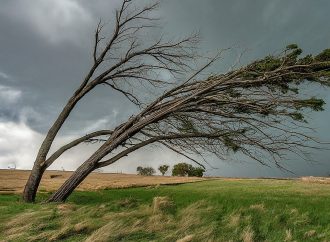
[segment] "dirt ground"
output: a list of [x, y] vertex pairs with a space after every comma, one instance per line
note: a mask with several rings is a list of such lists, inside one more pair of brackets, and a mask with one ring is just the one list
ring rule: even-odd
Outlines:
[[[148, 176], [141, 176], [129, 174], [100, 173], [99, 173], [91, 173], [78, 188], [78, 190], [93, 190], [109, 188], [123, 188], [127, 187], [150, 186], [165, 184], [175, 184], [199, 181], [207, 178], [184, 177]], [[0, 193], [20, 193], [23, 189], [26, 181], [29, 175], [30, 171], [18, 170], [0, 170]], [[55, 191], [73, 172], [54, 171], [46, 171], [41, 182], [40, 191]]]

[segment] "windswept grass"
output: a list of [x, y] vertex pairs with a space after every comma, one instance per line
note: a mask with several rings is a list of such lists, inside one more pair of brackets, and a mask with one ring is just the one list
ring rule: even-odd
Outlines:
[[[0, 241], [174, 241], [184, 242], [197, 241], [238, 241], [247, 242], [258, 241], [330, 241], [330, 186], [325, 184], [311, 184], [297, 181], [261, 180], [214, 180], [190, 184], [186, 184], [175, 186], [160, 186], [154, 187], [107, 190], [88, 192], [75, 192], [67, 204], [25, 204], [19, 201], [18, 195], [0, 195]], [[40, 201], [47, 195], [43, 193], [39, 197]]]

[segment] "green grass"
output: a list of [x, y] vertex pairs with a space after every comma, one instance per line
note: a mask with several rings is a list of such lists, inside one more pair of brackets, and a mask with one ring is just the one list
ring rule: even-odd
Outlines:
[[[175, 241], [183, 238], [188, 241], [330, 241], [330, 186], [323, 184], [314, 184], [288, 180], [213, 180], [209, 181], [172, 186], [105, 190], [94, 192], [75, 192], [70, 198], [67, 204], [25, 204], [21, 202], [18, 195], [0, 195], [0, 240], [11, 241], [119, 241]], [[153, 202], [155, 197], [160, 197], [160, 205]], [[43, 193], [38, 198], [40, 202], [47, 194]]]

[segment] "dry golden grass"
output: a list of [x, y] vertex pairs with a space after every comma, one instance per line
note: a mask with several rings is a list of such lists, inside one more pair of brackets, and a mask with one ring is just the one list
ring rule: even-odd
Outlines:
[[260, 211], [264, 211], [265, 209], [264, 204], [252, 204], [254, 205], [250, 205], [250, 209], [252, 209]]
[[172, 201], [167, 197], [155, 197], [153, 199], [153, 203], [152, 205], [153, 209], [153, 213], [156, 214], [160, 212], [165, 211], [172, 208], [174, 205], [173, 201]]
[[107, 221], [107, 223], [95, 231], [87, 238], [86, 242], [96, 242], [115, 241], [119, 238], [123, 238], [128, 236], [131, 234], [143, 231], [148, 232], [158, 232], [166, 229], [166, 225], [172, 225], [176, 222], [168, 216], [164, 214], [153, 214], [152, 206], [142, 206], [133, 211], [128, 211], [116, 213], [111, 213], [104, 216], [103, 220]]
[[[39, 211], [28, 211], [24, 213], [20, 214], [7, 222], [6, 226], [5, 234], [8, 240], [9, 241], [14, 240], [18, 238], [24, 237], [28, 237], [29, 231], [30, 230], [32, 229], [34, 225], [38, 224], [39, 228], [40, 227], [46, 224], [43, 223], [39, 221], [41, 221], [46, 217], [52, 216], [51, 215], [51, 211], [47, 210], [43, 210]], [[33, 240], [32, 237], [31, 240]]]
[[309, 230], [311, 231], [307, 231], [304, 236], [306, 237], [304, 238], [309, 238], [315, 236], [317, 234], [315, 230]]
[[285, 240], [283, 241], [287, 242], [292, 241], [292, 233], [291, 229], [287, 229], [285, 232]]
[[[60, 205], [56, 206], [47, 206], [43, 209], [34, 212], [29, 211], [22, 213], [11, 219], [5, 224], [5, 235], [8, 241], [59, 241], [73, 234], [89, 233], [97, 229], [97, 225], [94, 224], [93, 218], [90, 217], [89, 214], [95, 212], [94, 208], [88, 207], [82, 207], [78, 210], [73, 206], [65, 206]], [[61, 219], [53, 225], [54, 229], [49, 229], [49, 227], [54, 220], [55, 217], [60, 217]]]
[[170, 204], [172, 207], [173, 203], [166, 197], [154, 197], [151, 206], [141, 206], [132, 211], [128, 211], [117, 213], [111, 213], [104, 216], [103, 218], [107, 223], [95, 231], [87, 238], [86, 242], [95, 242], [116, 241], [120, 238], [124, 238], [132, 234], [141, 232], [146, 233], [161, 233], [164, 231], [173, 231], [165, 236], [166, 241], [188, 242], [191, 241], [202, 241], [202, 238], [209, 238], [214, 231], [212, 226], [206, 225], [201, 216], [211, 208], [206, 205], [205, 201], [194, 203], [180, 211], [177, 218], [174, 218], [172, 214], [168, 213], [165, 209], [158, 209], [155, 214], [155, 207], [157, 207], [166, 200], [166, 205]]
[[[219, 179], [229, 181], [258, 181], [267, 183], [269, 179], [255, 179], [233, 178], [215, 178], [179, 177], [153, 176], [140, 176], [132, 174], [101, 173], [100, 173], [91, 173], [77, 189], [81, 191], [92, 190], [96, 190], [110, 188], [121, 188], [136, 187], [151, 186], [156, 187], [160, 185], [186, 183], [200, 181], [208, 179]], [[31, 171], [17, 170], [0, 170], [0, 194], [9, 193], [21, 193], [25, 185], [27, 179]], [[71, 176], [72, 172], [54, 171], [46, 171], [40, 185], [39, 192], [45, 192], [57, 190], [64, 182], [67, 179]], [[307, 184], [305, 185], [314, 184], [330, 184], [330, 178], [322, 177], [303, 177], [296, 180], [297, 184]], [[315, 192], [315, 189], [319, 189], [319, 187], [312, 187], [308, 186], [308, 190], [302, 187], [304, 193], [311, 193]], [[283, 183], [282, 179], [273, 179], [271, 180], [274, 185]]]
[[310, 176], [308, 177], [301, 177], [301, 179], [303, 182], [312, 183], [326, 184], [330, 184], [330, 177], [316, 177]]
[[242, 234], [242, 238], [243, 242], [253, 242], [254, 233], [251, 227], [248, 226], [243, 232]]
[[188, 235], [183, 238], [176, 241], [177, 242], [189, 242], [193, 240], [194, 236], [192, 235]]
[[233, 213], [229, 216], [228, 221], [227, 227], [228, 226], [232, 228], [238, 227], [241, 219], [241, 214], [236, 212], [234, 213]]
[[[141, 176], [130, 174], [99, 173], [91, 173], [78, 188], [78, 190], [95, 190], [109, 188], [123, 188], [130, 187], [151, 186], [155, 186], [165, 184], [175, 184], [192, 182], [204, 180], [206, 178], [186, 177], [147, 176]], [[0, 170], [0, 193], [18, 193], [22, 192], [26, 181], [29, 175], [30, 171], [16, 170]], [[54, 171], [46, 171], [41, 182], [39, 191], [55, 191], [73, 172]]]

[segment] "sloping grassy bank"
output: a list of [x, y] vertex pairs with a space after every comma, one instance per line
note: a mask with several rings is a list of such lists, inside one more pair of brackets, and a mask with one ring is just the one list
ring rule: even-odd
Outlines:
[[[18, 195], [0, 195], [0, 241], [109, 241], [245, 241], [330, 241], [330, 186], [326, 184], [313, 184], [290, 180], [213, 180], [202, 182], [172, 186], [161, 186], [141, 188], [117, 189], [105, 190], [94, 192], [75, 192], [66, 204], [25, 204], [20, 202]], [[39, 194], [40, 201], [48, 194]]]

